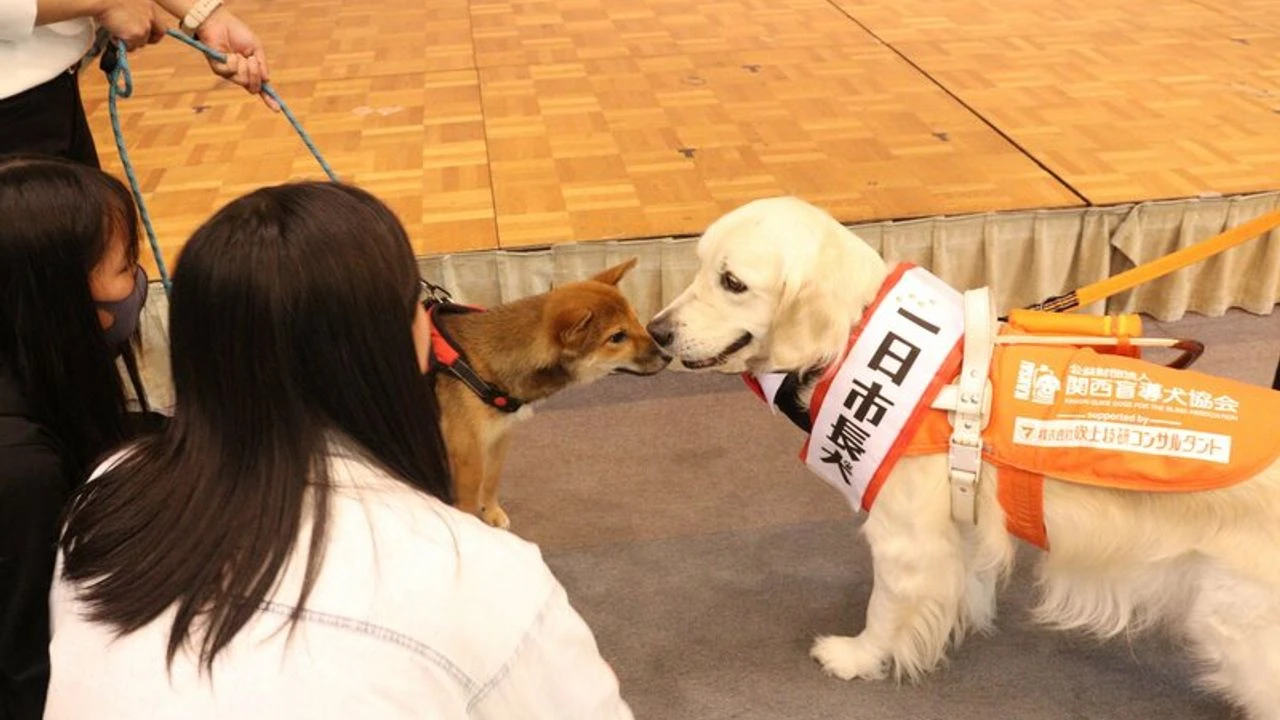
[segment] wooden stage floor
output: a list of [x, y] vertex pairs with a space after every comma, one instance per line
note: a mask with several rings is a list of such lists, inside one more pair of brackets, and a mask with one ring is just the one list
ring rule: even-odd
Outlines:
[[[1120, 202], [1280, 189], [1280, 0], [668, 0], [234, 0], [232, 6], [265, 40], [274, 83], [340, 176], [380, 194], [401, 214], [420, 254], [698, 233], [717, 215], [754, 197], [791, 192], [823, 205], [845, 222]], [[210, 74], [198, 53], [170, 39], [133, 56], [135, 94], [120, 102], [125, 136], [169, 261], [195, 226], [231, 198], [263, 185], [323, 175], [284, 119]], [[107, 112], [105, 80], [95, 67], [82, 81], [101, 155], [109, 168], [118, 169]]]

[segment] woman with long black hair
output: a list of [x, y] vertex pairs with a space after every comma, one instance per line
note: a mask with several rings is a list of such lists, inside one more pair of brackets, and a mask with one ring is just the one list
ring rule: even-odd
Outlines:
[[169, 429], [131, 445], [80, 489], [70, 506], [51, 601], [54, 628], [48, 718], [381, 718], [630, 718], [614, 675], [535, 546], [450, 508], [450, 483], [433, 394], [424, 375], [429, 339], [416, 265], [403, 228], [387, 207], [363, 191], [333, 183], [307, 183], [262, 189], [231, 203], [195, 232], [182, 253], [173, 280], [170, 326], [175, 415]]
[[16, 158], [0, 161], [0, 719], [25, 720], [41, 717], [48, 675], [48, 594], [53, 570], [60, 513], [71, 492], [109, 451], [132, 436], [136, 423], [126, 408], [126, 395], [115, 361], [134, 333], [145, 296], [146, 279], [137, 263], [138, 243], [135, 207], [129, 192], [119, 181], [95, 169], [54, 159]]

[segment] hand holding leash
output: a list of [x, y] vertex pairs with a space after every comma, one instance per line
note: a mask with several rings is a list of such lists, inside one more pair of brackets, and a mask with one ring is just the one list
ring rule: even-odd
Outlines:
[[97, 23], [115, 38], [123, 42], [129, 51], [158, 42], [163, 38], [165, 27], [157, 12], [159, 8], [150, 0], [116, 0], [94, 17]]
[[209, 47], [224, 55], [221, 59], [207, 54], [206, 60], [214, 73], [243, 87], [250, 93], [259, 95], [267, 106], [274, 111], [280, 112], [280, 104], [268, 94], [262, 92], [263, 87], [269, 80], [269, 72], [265, 50], [261, 42], [249, 27], [224, 7], [218, 7], [196, 30], [196, 37]]

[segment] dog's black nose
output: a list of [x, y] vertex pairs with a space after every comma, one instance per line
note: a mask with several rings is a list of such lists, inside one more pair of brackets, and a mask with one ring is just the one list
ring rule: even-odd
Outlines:
[[669, 346], [673, 338], [673, 332], [669, 324], [664, 320], [659, 318], [654, 320], [649, 323], [646, 329], [656, 344], [660, 347], [665, 348]]

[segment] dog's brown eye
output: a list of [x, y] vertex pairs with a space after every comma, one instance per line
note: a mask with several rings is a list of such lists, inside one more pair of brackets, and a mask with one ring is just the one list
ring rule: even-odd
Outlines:
[[720, 277], [720, 281], [723, 288], [728, 291], [735, 294], [740, 294], [746, 292], [748, 288], [742, 281], [730, 272], [726, 271], [721, 273]]
[[609, 337], [609, 342], [613, 344], [619, 344], [626, 341], [628, 337], [627, 331], [618, 331]]

